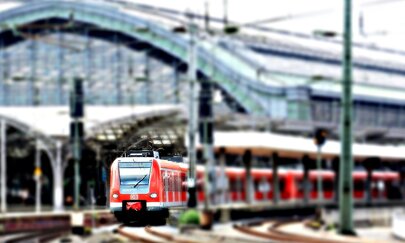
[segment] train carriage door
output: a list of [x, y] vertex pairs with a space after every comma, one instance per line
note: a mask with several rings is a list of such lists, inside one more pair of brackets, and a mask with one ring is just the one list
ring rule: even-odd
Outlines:
[[173, 171], [169, 172], [170, 174], [170, 194], [171, 198], [170, 202], [174, 202], [175, 200], [175, 190], [174, 192], [175, 184], [175, 176]]
[[253, 191], [254, 201], [258, 201], [262, 200], [263, 196], [262, 197], [262, 193], [260, 189], [260, 178], [253, 177]]
[[325, 199], [329, 201], [333, 199], [333, 179], [331, 178], [324, 178], [323, 183], [323, 187], [322, 185], [323, 190], [323, 194], [324, 198]]
[[177, 172], [172, 172], [174, 177], [174, 182], [173, 180], [174, 186], [173, 185], [174, 197], [174, 201], [177, 202], [178, 200], [177, 186], [178, 182], [177, 180], [178, 176]]
[[168, 171], [166, 170], [164, 170], [164, 194], [165, 194], [164, 198], [164, 202], [167, 203], [169, 200], [169, 178]]
[[243, 199], [243, 192], [242, 194], [243, 187], [243, 183], [242, 178], [238, 177], [236, 177], [236, 185], [237, 185], [236, 187], [237, 197], [236, 201], [242, 201]]
[[181, 202], [181, 187], [180, 172], [176, 172], [176, 189], [177, 201], [180, 202]]
[[188, 202], [186, 202], [187, 200], [187, 184], [186, 175], [183, 171], [181, 174], [181, 192], [182, 198], [181, 200], [183, 201], [184, 205]]

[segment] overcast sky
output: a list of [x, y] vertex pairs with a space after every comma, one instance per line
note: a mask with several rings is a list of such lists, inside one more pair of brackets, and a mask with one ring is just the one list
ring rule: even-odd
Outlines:
[[[270, 27], [306, 33], [313, 33], [314, 30], [326, 30], [335, 31], [341, 33], [343, 28], [343, 0], [253, 0], [227, 0], [229, 19], [235, 21], [242, 23], [248, 23], [275, 17], [288, 16], [293, 16], [281, 21], [263, 24]], [[375, 43], [382, 46], [405, 49], [405, 0], [358, 0], [353, 2], [353, 34], [355, 39]], [[184, 11], [189, 10], [200, 13], [204, 13], [205, 3], [208, 3], [210, 15], [217, 17], [222, 17], [224, 10], [224, 0], [132, 0], [135, 2], [175, 9]], [[359, 26], [359, 16], [361, 11], [363, 15], [365, 36], [360, 35]]]

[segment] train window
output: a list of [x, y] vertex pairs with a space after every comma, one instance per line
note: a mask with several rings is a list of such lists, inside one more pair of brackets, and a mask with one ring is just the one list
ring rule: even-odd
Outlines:
[[259, 191], [259, 187], [260, 183], [259, 180], [254, 180], [254, 189], [255, 191]]
[[270, 184], [265, 177], [262, 177], [262, 178], [259, 184], [257, 189], [255, 190], [258, 191], [259, 191], [263, 193], [269, 192], [271, 190], [271, 186]]
[[241, 178], [237, 178], [235, 179], [231, 179], [230, 182], [230, 190], [233, 192], [238, 192], [243, 190], [244, 184], [242, 179]]
[[197, 180], [196, 187], [197, 185], [197, 190], [198, 192], [202, 192], [204, 189], [204, 180], [200, 179], [201, 180]]
[[326, 191], [333, 191], [334, 189], [334, 184], [332, 180], [324, 180], [323, 183], [323, 190]]
[[120, 187], [120, 191], [122, 194], [141, 193], [149, 193], [149, 183], [151, 167], [152, 162], [120, 162], [119, 165]]
[[297, 191], [301, 193], [304, 193], [304, 180], [302, 179], [296, 179]]
[[285, 184], [285, 180], [283, 177], [281, 180], [280, 178], [279, 185], [279, 191], [282, 192], [285, 190], [286, 182]]
[[365, 182], [361, 180], [355, 180], [354, 183], [354, 190], [357, 191], [364, 191], [365, 189]]
[[230, 179], [230, 190], [233, 192], [239, 191], [238, 190], [237, 180], [233, 179]]

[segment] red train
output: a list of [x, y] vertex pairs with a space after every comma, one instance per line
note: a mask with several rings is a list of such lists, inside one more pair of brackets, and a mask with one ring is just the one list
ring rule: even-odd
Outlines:
[[[168, 208], [173, 207], [185, 207], [187, 199], [187, 189], [186, 185], [187, 169], [187, 164], [158, 159], [159, 155], [152, 151], [135, 151], [127, 155], [130, 157], [119, 157], [111, 164], [110, 191], [110, 208], [119, 221], [129, 221], [138, 219], [151, 218], [165, 219], [168, 215]], [[245, 172], [244, 168], [227, 167], [224, 175], [220, 175], [219, 168], [217, 178], [221, 178], [219, 188], [223, 189], [225, 202], [242, 202], [246, 200], [245, 181]], [[304, 199], [303, 171], [280, 169], [278, 173], [280, 198], [283, 201], [295, 201]], [[272, 178], [273, 174], [271, 169], [252, 169], [253, 189], [254, 193], [253, 197], [255, 202], [273, 199]], [[389, 200], [388, 190], [401, 180], [397, 172], [374, 172], [372, 176], [372, 197], [376, 200]], [[332, 171], [324, 171], [320, 172], [322, 180], [324, 201], [334, 200], [334, 184], [335, 176]], [[366, 172], [356, 171], [353, 175], [354, 184], [353, 197], [358, 201], [365, 200], [365, 184], [367, 176]], [[309, 177], [309, 185], [310, 199], [317, 199], [317, 180], [319, 172], [310, 170]], [[204, 167], [197, 166], [197, 194], [199, 202], [204, 200], [203, 180], [204, 176]]]

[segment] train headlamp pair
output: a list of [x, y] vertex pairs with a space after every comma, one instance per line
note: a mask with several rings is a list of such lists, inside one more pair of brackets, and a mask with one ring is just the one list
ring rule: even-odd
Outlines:
[[116, 199], [120, 196], [119, 195], [115, 193], [111, 196], [115, 199]]
[[151, 193], [150, 196], [152, 198], [157, 198], [157, 193]]

